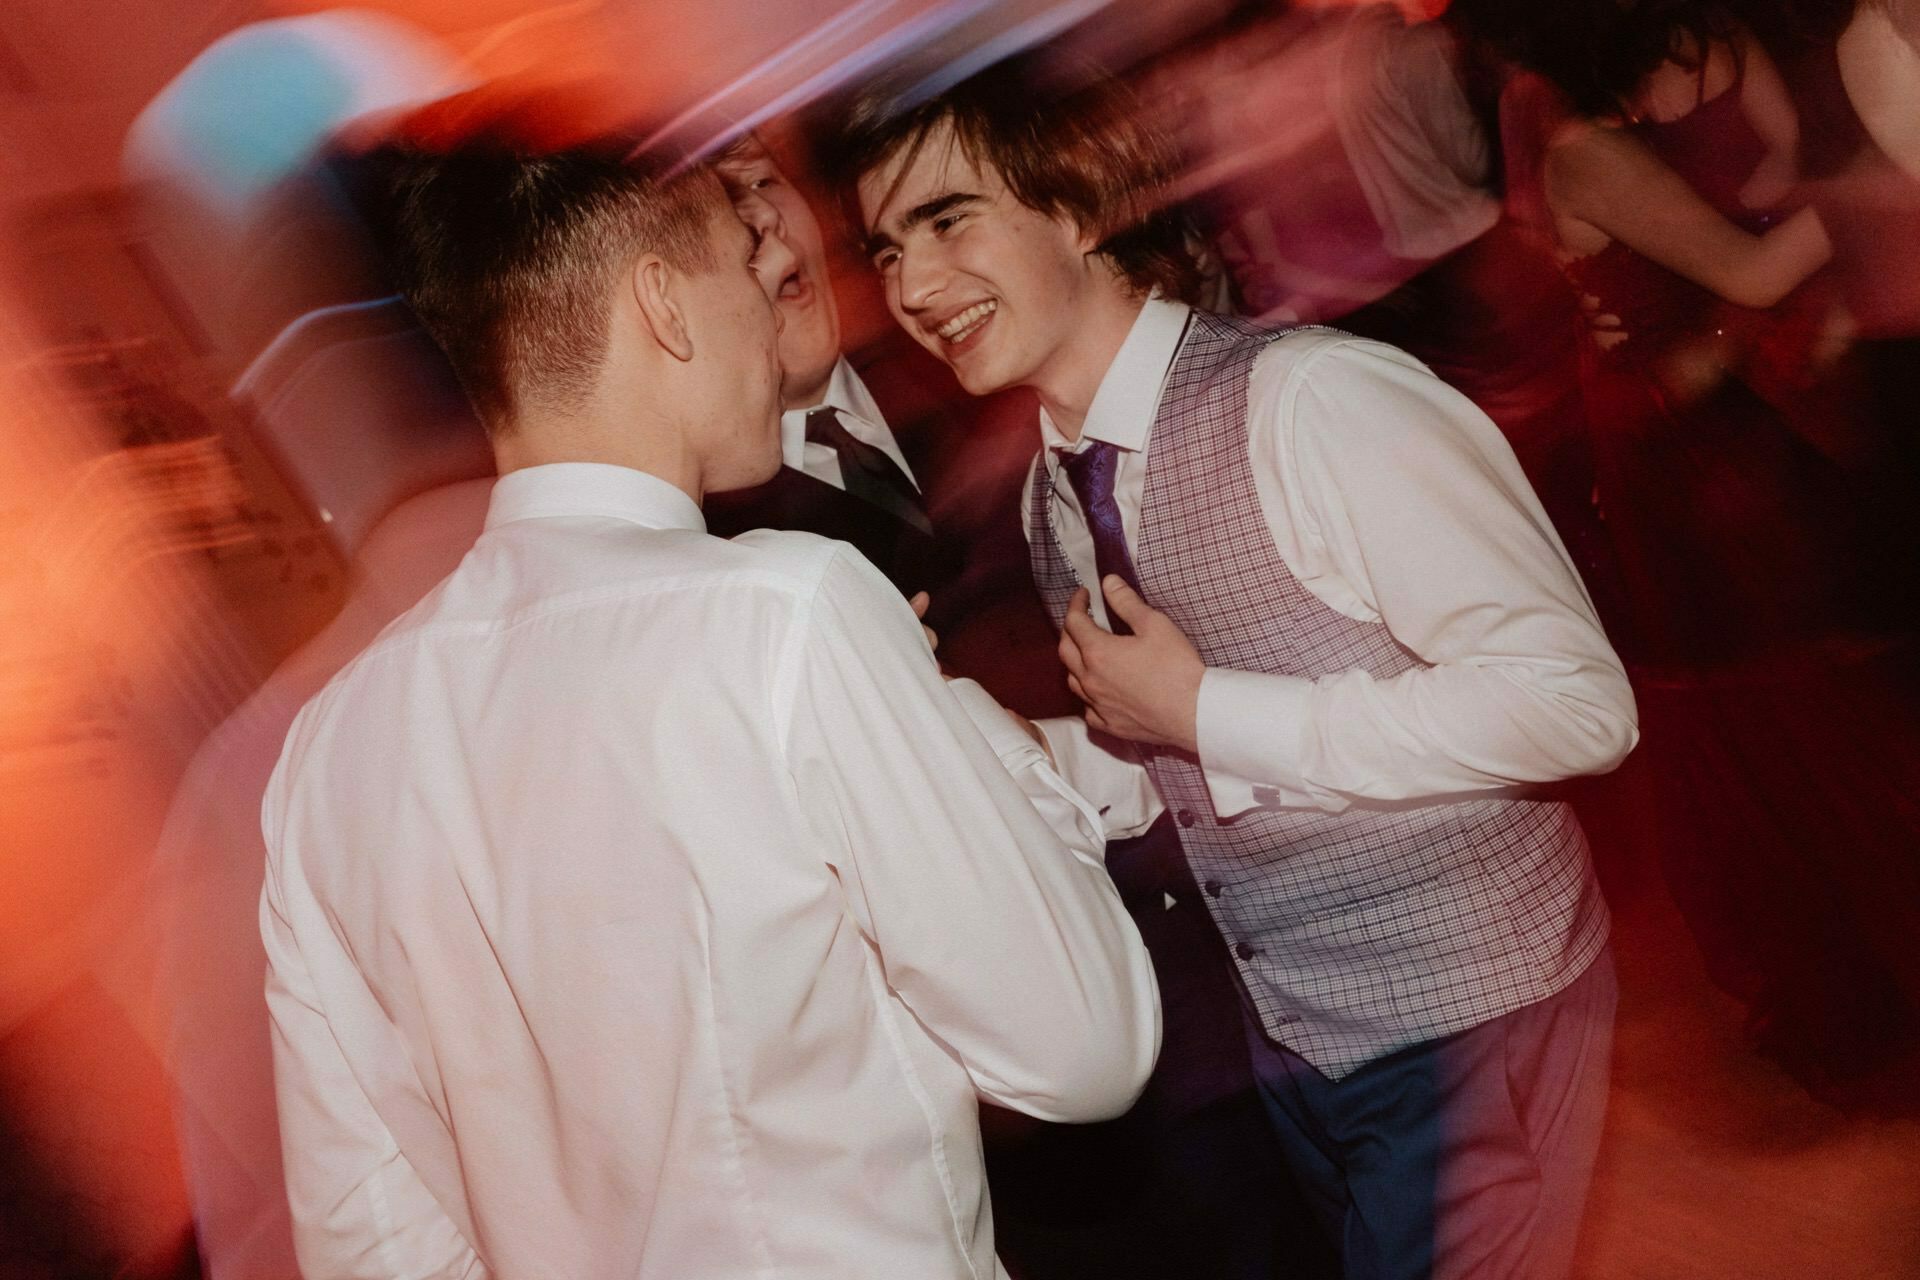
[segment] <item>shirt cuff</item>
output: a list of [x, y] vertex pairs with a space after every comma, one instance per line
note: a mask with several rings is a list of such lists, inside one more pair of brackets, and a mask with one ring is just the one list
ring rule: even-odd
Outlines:
[[1056, 836], [1069, 848], [1081, 850], [1099, 862], [1104, 852], [1106, 825], [1098, 808], [1067, 781], [1049, 759], [1046, 751], [1014, 722], [1004, 708], [982, 687], [969, 678], [947, 680], [947, 686], [1012, 778]]
[[1304, 678], [1209, 667], [1203, 675], [1197, 706], [1197, 733], [1200, 761], [1216, 816], [1223, 820], [1255, 808], [1290, 807], [1335, 811], [1348, 807], [1348, 799], [1310, 783], [1303, 775], [1313, 683]]
[[1044, 719], [1035, 723], [1045, 737], [1061, 775], [1098, 807], [1108, 841], [1143, 833], [1164, 809], [1156, 789], [1128, 744], [1103, 736], [1097, 743], [1082, 720], [1074, 716]]

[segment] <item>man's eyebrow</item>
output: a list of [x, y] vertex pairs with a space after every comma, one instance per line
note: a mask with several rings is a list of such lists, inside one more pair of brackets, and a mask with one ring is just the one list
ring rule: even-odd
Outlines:
[[[898, 221], [898, 232], [903, 235], [917, 226], [932, 220], [961, 205], [982, 201], [984, 197], [970, 192], [949, 192], [922, 203], [907, 211]], [[877, 231], [867, 237], [864, 247], [869, 257], [894, 244], [893, 236]]]

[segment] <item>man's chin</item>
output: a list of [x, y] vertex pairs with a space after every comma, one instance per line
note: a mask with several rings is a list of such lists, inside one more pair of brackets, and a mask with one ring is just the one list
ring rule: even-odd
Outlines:
[[956, 380], [964, 391], [973, 396], [986, 396], [1002, 390], [1013, 384], [1002, 368], [989, 361], [982, 349], [964, 347], [957, 353], [937, 337], [928, 342], [923, 340], [922, 345], [954, 374]]
[[954, 372], [956, 380], [969, 395], [980, 397], [989, 395], [1005, 389], [1009, 382], [977, 360], [956, 362], [947, 360], [948, 367]]

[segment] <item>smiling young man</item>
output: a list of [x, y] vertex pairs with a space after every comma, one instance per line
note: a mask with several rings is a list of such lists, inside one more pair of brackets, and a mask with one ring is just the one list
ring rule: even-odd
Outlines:
[[[1324, 1267], [1324, 1251], [1303, 1227], [1306, 1212], [1279, 1169], [1279, 1152], [1264, 1130], [1247, 1054], [1233, 969], [1183, 860], [1171, 815], [1146, 815], [1109, 839], [1106, 864], [1153, 957], [1166, 1021], [1162, 1054], [1140, 1104], [1122, 1122], [1097, 1132], [1047, 1131], [995, 1149], [996, 1199], [1015, 1211], [1006, 1218], [1008, 1246], [1035, 1277], [1098, 1275], [1118, 1280], [1188, 1272], [1229, 1280], [1316, 1276]], [[1051, 357], [1077, 340], [1119, 345], [1138, 311], [1139, 297], [1083, 270], [1083, 253], [1047, 234], [1055, 224], [1025, 204], [1007, 202], [1005, 221], [982, 222], [976, 189], [945, 191], [913, 212], [913, 227], [971, 254], [969, 288], [945, 294], [908, 329], [916, 343], [948, 365], [964, 389], [979, 396], [1014, 387], [1044, 390], [1056, 380], [1021, 358]], [[1142, 208], [1139, 221], [1109, 247], [1139, 277], [1139, 288], [1179, 296], [1195, 291], [1199, 280], [1180, 225]], [[1115, 159], [1123, 167], [1153, 171], [1161, 157], [1146, 147]], [[1058, 671], [1049, 643], [1008, 655]], [[876, 244], [883, 277], [894, 258], [884, 240]], [[1059, 1192], [1060, 1170], [1073, 1170], [1074, 1195]], [[1006, 533], [1020, 543], [1009, 505]]]
[[1127, 1108], [1157, 1047], [1158, 1005], [1148, 960], [1100, 866], [1098, 816], [1058, 779], [1039, 748], [974, 687], [942, 680], [907, 604], [845, 545], [794, 532], [710, 537], [698, 509], [707, 491], [762, 482], [779, 465], [777, 317], [754, 272], [757, 247], [710, 170], [633, 157], [622, 138], [553, 144], [565, 104], [486, 106], [483, 98], [435, 107], [380, 162], [393, 182], [397, 275], [486, 423], [500, 469], [482, 536], [455, 572], [328, 684], [294, 724], [262, 809], [269, 858], [261, 912], [289, 1198], [302, 1270], [316, 1276], [934, 1277], [975, 1280], [999, 1275], [983, 1179], [976, 1097], [1052, 1120], [1095, 1120]]
[[1106, 809], [1110, 835], [1130, 831], [1164, 809], [1177, 821], [1192, 889], [1230, 947], [1267, 1116], [1352, 1277], [1566, 1274], [1604, 1109], [1614, 993], [1605, 908], [1571, 811], [1524, 786], [1611, 768], [1636, 740], [1632, 695], [1574, 571], [1502, 438], [1481, 413], [1400, 351], [1329, 331], [1270, 332], [1173, 302], [1168, 270], [1180, 247], [1157, 204], [1174, 167], [1116, 84], [1093, 79], [1056, 94], [1027, 67], [1004, 65], [903, 109], [880, 90], [855, 106], [838, 148], [895, 319], [975, 393], [1029, 385], [1043, 406], [1025, 516], [1036, 580], [1063, 632], [1060, 651], [1086, 716], [1042, 726], [1065, 773]]

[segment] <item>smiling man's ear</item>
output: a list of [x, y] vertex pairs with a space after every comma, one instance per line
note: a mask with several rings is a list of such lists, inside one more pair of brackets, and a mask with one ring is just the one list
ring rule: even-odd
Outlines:
[[629, 283], [642, 320], [661, 347], [682, 362], [691, 361], [694, 351], [690, 327], [681, 301], [689, 282], [684, 274], [674, 269], [657, 254], [643, 254], [629, 274]]
[[1089, 256], [1100, 251], [1100, 246], [1107, 240], [1107, 233], [1102, 229], [1084, 226], [1077, 220], [1068, 215], [1058, 215], [1066, 224], [1073, 237], [1077, 250], [1083, 255]]

